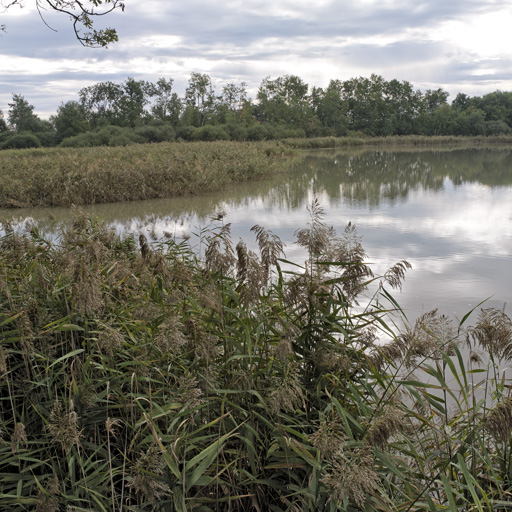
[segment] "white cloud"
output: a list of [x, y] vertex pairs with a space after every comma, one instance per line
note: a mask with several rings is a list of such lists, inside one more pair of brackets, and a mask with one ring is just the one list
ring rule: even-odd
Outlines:
[[347, 0], [226, 0], [218, 4], [200, 0], [176, 1], [148, 0], [127, 4], [125, 12], [108, 15], [101, 23], [117, 27], [122, 40], [107, 50], [83, 49], [75, 39], [70, 22], [65, 16], [47, 11], [44, 19], [59, 32], [53, 32], [44, 25], [30, 2], [25, 9], [10, 8], [2, 18], [9, 32], [0, 38], [0, 65], [3, 71], [0, 81], [0, 108], [6, 110], [6, 101], [12, 92], [22, 93], [29, 99], [34, 90], [48, 91], [48, 95], [37, 94], [36, 111], [52, 113], [63, 98], [51, 96], [51, 84], [78, 85], [75, 95], [82, 86], [103, 80], [123, 80], [130, 76], [151, 80], [163, 76], [175, 79], [175, 86], [184, 87], [191, 72], [210, 73], [214, 82], [247, 81], [250, 91], [256, 91], [262, 79], [267, 75], [297, 74], [311, 85], [325, 86], [331, 78], [345, 79], [377, 73], [388, 79], [409, 80], [417, 89], [444, 87], [454, 97], [458, 91], [477, 96], [499, 89], [512, 90], [512, 48], [509, 44], [509, 28], [512, 24], [512, 7], [508, 2], [491, 0], [363, 0], [357, 3]]

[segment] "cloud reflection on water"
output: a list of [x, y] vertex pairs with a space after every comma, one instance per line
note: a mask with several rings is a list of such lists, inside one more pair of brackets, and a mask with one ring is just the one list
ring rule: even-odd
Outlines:
[[[341, 233], [348, 221], [356, 225], [375, 272], [383, 272], [398, 260], [407, 259], [414, 267], [407, 275], [403, 291], [398, 297], [400, 304], [413, 316], [438, 306], [441, 311], [460, 317], [486, 297], [493, 296], [486, 306], [500, 307], [512, 301], [512, 267], [509, 262], [512, 251], [512, 152], [508, 149], [431, 150], [407, 151], [357, 148], [352, 150], [311, 152], [289, 173], [279, 174], [265, 181], [244, 184], [204, 196], [92, 206], [83, 209], [104, 219], [122, 233], [152, 232], [160, 238], [167, 232], [177, 237], [188, 236], [211, 224], [211, 217], [221, 209], [227, 212], [226, 222], [231, 222], [234, 243], [241, 237], [254, 249], [255, 245], [250, 229], [256, 223], [277, 233], [286, 244], [286, 257], [301, 264], [306, 257], [301, 249], [293, 245], [294, 232], [309, 221], [306, 206], [317, 197], [326, 212], [325, 222]], [[20, 223], [30, 215], [45, 230], [54, 231], [60, 222], [71, 217], [70, 209], [51, 209], [2, 211], [0, 217]]]

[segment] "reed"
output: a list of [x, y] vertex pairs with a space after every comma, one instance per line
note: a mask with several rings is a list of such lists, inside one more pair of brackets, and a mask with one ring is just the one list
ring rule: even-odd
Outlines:
[[0, 153], [0, 207], [5, 208], [33, 206], [67, 206], [181, 196], [217, 190], [232, 183], [260, 179], [274, 172], [294, 155], [293, 150], [277, 142], [198, 142], [194, 143], [165, 143], [132, 145], [124, 147], [105, 147], [74, 149], [52, 148], [32, 150], [11, 150]]
[[[119, 237], [97, 220], [77, 212], [73, 222], [56, 241], [47, 240], [35, 228], [18, 233], [6, 224], [0, 246], [0, 510], [15, 511], [235, 511], [489, 511], [510, 508], [512, 444], [510, 383], [499, 369], [510, 358], [511, 320], [500, 312], [483, 310], [475, 326], [455, 325], [436, 313], [427, 314], [401, 334], [393, 325], [390, 309], [397, 309], [389, 289], [400, 286], [408, 264], [400, 262], [382, 276], [373, 276], [356, 231], [351, 224], [340, 236], [325, 223], [319, 203], [310, 206], [311, 222], [297, 233], [297, 241], [310, 252], [305, 266], [286, 261], [279, 238], [259, 225], [254, 230], [260, 249], [254, 254], [242, 244], [233, 249], [223, 214], [202, 237], [207, 248], [202, 259], [186, 244], [167, 238], [150, 244], [144, 237]], [[377, 291], [364, 309], [356, 303], [370, 288]], [[382, 334], [393, 340], [385, 346], [378, 342]], [[468, 343], [471, 353], [466, 358], [461, 346]]]
[[456, 136], [424, 136], [420, 135], [400, 136], [372, 137], [357, 133], [341, 137], [333, 137], [293, 138], [283, 139], [283, 144], [300, 149], [311, 149], [332, 148], [362, 146], [386, 146], [441, 147], [445, 146], [456, 147], [491, 146], [496, 145], [512, 145], [512, 136], [476, 136], [472, 137]]

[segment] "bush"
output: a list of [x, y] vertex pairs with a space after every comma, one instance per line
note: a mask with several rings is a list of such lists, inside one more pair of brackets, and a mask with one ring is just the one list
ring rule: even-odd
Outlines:
[[62, 147], [83, 147], [106, 146], [124, 146], [135, 143], [145, 142], [143, 138], [130, 128], [124, 128], [111, 125], [107, 125], [98, 130], [83, 133], [73, 137], [69, 137], [63, 140], [60, 145]]
[[33, 135], [37, 137], [40, 141], [43, 147], [53, 147], [57, 145], [57, 133], [54, 131], [42, 131], [38, 132], [34, 132]]
[[507, 135], [512, 133], [512, 129], [504, 121], [498, 120], [500, 121], [489, 121], [485, 122], [485, 135], [489, 136], [492, 135]]
[[20, 133], [12, 136], [5, 141], [2, 145], [2, 149], [17, 149], [36, 148], [41, 147], [41, 141], [34, 135], [30, 133]]
[[165, 142], [174, 140], [175, 136], [175, 132], [173, 128], [170, 124], [155, 125], [151, 124], [152, 125], [146, 125], [135, 128], [135, 134], [141, 139], [141, 142], [147, 142], [152, 143]]
[[188, 141], [193, 140], [195, 131], [197, 130], [195, 127], [188, 125], [187, 126], [183, 126], [178, 128], [176, 132], [176, 138], [183, 139], [181, 140]]
[[79, 148], [88, 147], [92, 147], [101, 145], [101, 141], [99, 135], [95, 132], [87, 132], [81, 134], [63, 139], [60, 144], [61, 147]]
[[233, 123], [229, 123], [225, 125], [224, 124], [224, 128], [227, 132], [232, 140], [240, 141], [244, 141], [248, 139], [248, 131], [246, 126], [242, 124]]
[[267, 129], [262, 125], [253, 125], [247, 129], [247, 136], [249, 140], [254, 141], [260, 141], [270, 139], [269, 133]]
[[229, 134], [220, 126], [206, 125], [196, 129], [192, 136], [193, 140], [209, 141], [222, 140], [229, 140], [230, 138]]

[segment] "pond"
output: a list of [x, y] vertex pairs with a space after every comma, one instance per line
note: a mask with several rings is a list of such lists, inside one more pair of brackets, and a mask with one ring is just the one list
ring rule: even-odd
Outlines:
[[[258, 183], [247, 183], [205, 196], [91, 206], [83, 209], [99, 216], [122, 232], [145, 233], [160, 237], [167, 233], [177, 237], [191, 236], [190, 243], [195, 244], [195, 235], [208, 226], [219, 225], [212, 218], [220, 211], [226, 212], [223, 223], [230, 223], [234, 244], [242, 237], [253, 248], [255, 244], [250, 228], [256, 223], [278, 234], [285, 243], [287, 260], [304, 263], [305, 253], [293, 244], [295, 231], [305, 226], [309, 219], [308, 206], [316, 198], [325, 211], [325, 222], [341, 233], [348, 222], [355, 224], [375, 273], [381, 273], [401, 259], [409, 261], [413, 268], [408, 271], [402, 292], [393, 292], [410, 320], [434, 308], [458, 320], [486, 299], [482, 307], [494, 307], [512, 313], [512, 150], [503, 148], [453, 149], [393, 149], [357, 148], [341, 150], [325, 150], [305, 153], [303, 159], [290, 170]], [[63, 208], [30, 210], [0, 210], [0, 219], [8, 219], [16, 225], [32, 218], [43, 230], [55, 233], [60, 222], [70, 217], [71, 210]]]

